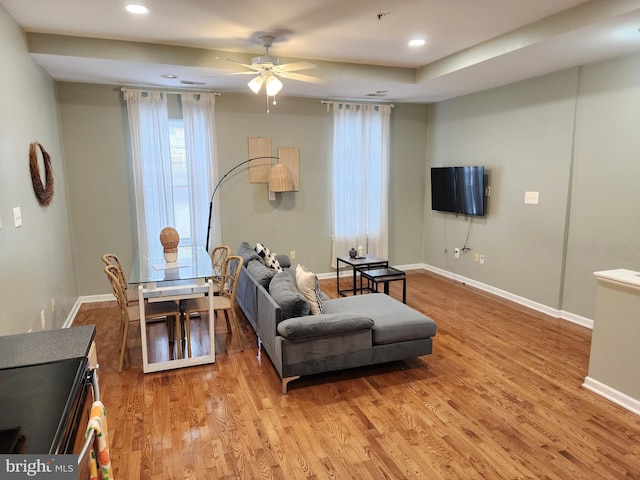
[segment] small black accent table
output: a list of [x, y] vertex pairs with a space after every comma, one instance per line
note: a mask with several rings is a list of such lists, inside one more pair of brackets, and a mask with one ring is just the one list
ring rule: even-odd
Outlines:
[[389, 283], [392, 281], [402, 281], [403, 287], [402, 300], [406, 305], [406, 275], [403, 271], [387, 266], [387, 267], [374, 269], [360, 270], [361, 280], [361, 285], [363, 277], [367, 282], [371, 284], [370, 290], [378, 291], [378, 284], [383, 282], [384, 288], [384, 293], [388, 295], [389, 293]]
[[[337, 257], [336, 267], [337, 265], [337, 288], [338, 294], [345, 296], [345, 292], [351, 292], [354, 296], [357, 292], [357, 284], [356, 280], [357, 272], [374, 268], [379, 268], [388, 267], [388, 260], [370, 255], [366, 255], [361, 258], [353, 258], [347, 255]], [[340, 289], [340, 262], [352, 267], [353, 272], [353, 281], [351, 289]], [[360, 293], [362, 293], [362, 288], [360, 288]]]

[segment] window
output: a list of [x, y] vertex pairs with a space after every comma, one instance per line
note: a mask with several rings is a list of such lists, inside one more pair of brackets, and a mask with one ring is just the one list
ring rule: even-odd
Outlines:
[[189, 185], [187, 173], [184, 131], [184, 121], [181, 119], [169, 119], [169, 139], [171, 163], [170, 161], [173, 195], [173, 214], [175, 227], [179, 234], [183, 245], [191, 245], [191, 215], [189, 201]]
[[[175, 227], [180, 235], [180, 246], [204, 245], [208, 227], [209, 196], [216, 177], [215, 158], [215, 120], [214, 113], [215, 97], [211, 94], [190, 94], [174, 95], [156, 91], [148, 92], [125, 89], [132, 147], [139, 249], [158, 248], [160, 231], [167, 226]], [[167, 99], [177, 103], [178, 107], [170, 109], [183, 112], [181, 118], [170, 118]], [[215, 228], [218, 237], [220, 228]], [[218, 222], [216, 214], [213, 222]]]
[[384, 258], [388, 256], [388, 206], [389, 133], [391, 105], [365, 105], [334, 103], [334, 128], [332, 170], [333, 203], [333, 263], [337, 256], [346, 255], [350, 248], [359, 245], [363, 245], [367, 253]]

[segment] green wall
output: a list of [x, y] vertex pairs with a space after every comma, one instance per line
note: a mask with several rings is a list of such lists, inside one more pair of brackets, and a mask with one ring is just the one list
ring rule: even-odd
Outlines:
[[[487, 216], [473, 219], [426, 210], [425, 221], [425, 262], [431, 265], [452, 272], [553, 308], [559, 308], [562, 283], [563, 249], [568, 200], [577, 77], [577, 69], [562, 72], [492, 90], [432, 105], [430, 121], [429, 166], [468, 165], [484, 165], [489, 172], [490, 193]], [[524, 205], [525, 191], [540, 191], [539, 205]], [[464, 246], [468, 234], [467, 246], [472, 248], [456, 260], [453, 254], [454, 248]], [[476, 252], [485, 256], [485, 264], [473, 261]]]
[[[332, 137], [332, 113], [318, 100], [282, 96], [268, 115], [263, 97], [223, 93], [216, 101], [216, 118], [220, 176], [247, 157], [247, 138], [259, 136], [272, 138], [273, 155], [278, 146], [300, 146], [300, 191], [278, 194], [275, 201], [269, 201], [266, 185], [248, 183], [248, 169], [242, 167], [225, 179], [216, 195], [221, 203], [222, 241], [235, 249], [240, 241], [263, 242], [274, 252], [286, 254], [296, 250], [295, 263], [302, 263], [319, 274], [331, 272], [331, 199], [330, 164]], [[59, 108], [69, 176], [69, 193], [74, 234], [76, 238], [77, 273], [81, 295], [107, 293], [109, 288], [101, 268], [100, 255], [111, 251], [121, 257], [126, 269], [130, 268], [135, 246], [133, 202], [126, 110], [119, 87], [61, 82], [58, 86]], [[390, 210], [390, 261], [395, 264], [414, 264], [422, 261], [426, 137], [427, 105], [398, 104], [393, 110], [392, 119]]]
[[[0, 336], [41, 330], [41, 312], [45, 313], [45, 329], [61, 327], [72, 309], [77, 297], [76, 283], [63, 154], [60, 138], [54, 82], [33, 60], [28, 53], [25, 34], [0, 5], [0, 56], [4, 71], [0, 79], [0, 90], [2, 97], [0, 112], [0, 287]], [[29, 172], [29, 145], [35, 141], [40, 142], [51, 156], [54, 175], [54, 201], [47, 207], [40, 206], [35, 197]], [[23, 226], [15, 228], [13, 222], [13, 207], [21, 207]], [[41, 163], [41, 176], [44, 181], [44, 168]], [[52, 298], [55, 304], [55, 312], [51, 307]]]
[[[640, 270], [640, 217], [637, 212], [640, 196], [637, 181], [640, 177], [640, 136], [637, 129], [640, 124], [640, 55], [636, 54], [563, 71], [495, 89], [438, 103], [430, 107], [428, 156], [430, 166], [462, 164], [483, 164], [490, 170], [491, 194], [486, 218], [470, 220], [431, 211], [429, 199], [425, 213], [425, 263], [556, 310], [564, 317], [577, 316], [592, 320], [595, 308], [596, 282], [592, 272], [617, 268]], [[540, 192], [539, 205], [524, 205], [525, 190]], [[457, 260], [453, 256], [453, 248], [463, 246], [468, 233], [470, 251]], [[484, 266], [474, 261], [474, 252], [486, 255]]]
[[573, 178], [571, 194], [571, 212], [568, 233], [563, 309], [592, 317], [595, 310], [596, 284], [593, 272], [621, 268], [640, 271], [640, 68], [640, 53], [582, 67], [577, 112]]

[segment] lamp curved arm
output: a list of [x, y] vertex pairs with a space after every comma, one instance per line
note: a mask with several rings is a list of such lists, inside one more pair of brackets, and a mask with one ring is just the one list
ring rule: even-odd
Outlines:
[[213, 203], [213, 199], [218, 189], [227, 176], [241, 166], [246, 164], [252, 161], [262, 159], [280, 159], [276, 156], [261, 156], [248, 159], [239, 163], [233, 167], [223, 175], [216, 185], [211, 196], [209, 207], [208, 226], [207, 232], [206, 247], [206, 251], [209, 252], [209, 243], [211, 226], [211, 222]]

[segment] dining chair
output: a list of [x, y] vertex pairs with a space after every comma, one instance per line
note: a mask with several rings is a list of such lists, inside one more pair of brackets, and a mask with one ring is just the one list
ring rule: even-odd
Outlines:
[[[222, 276], [220, 282], [222, 286], [220, 293], [213, 297], [213, 308], [215, 315], [219, 311], [224, 311], [228, 333], [232, 332], [229, 316], [230, 311], [237, 333], [241, 351], [244, 350], [243, 343], [240, 332], [235, 309], [236, 301], [237, 286], [242, 267], [243, 261], [241, 256], [230, 255], [225, 260], [222, 271]], [[190, 316], [196, 314], [208, 313], [209, 309], [209, 300], [207, 296], [194, 298], [184, 299], [180, 301], [180, 308], [184, 318], [188, 355], [191, 356], [190, 328]], [[215, 332], [209, 332], [211, 336]]]
[[113, 254], [106, 254], [102, 256], [102, 261], [108, 266], [113, 265], [117, 267], [118, 271], [117, 275], [122, 289], [124, 293], [127, 300], [127, 305], [131, 306], [137, 304], [139, 301], [137, 291], [128, 289], [128, 283], [123, 269], [120, 261], [117, 255]]
[[231, 250], [229, 246], [216, 246], [211, 253], [212, 265], [212, 269], [215, 274], [211, 277], [213, 281], [213, 292], [215, 295], [219, 294], [222, 289], [221, 286], [221, 279], [224, 273], [223, 270], [225, 264], [226, 258], [230, 256]]
[[[126, 297], [121, 285], [121, 281], [117, 265], [107, 265], [104, 270], [109, 280], [120, 311], [120, 331], [119, 346], [120, 354], [118, 368], [119, 373], [123, 370], [129, 326], [130, 322], [140, 321], [140, 310], [138, 305], [132, 306], [127, 304]], [[181, 358], [181, 352], [180, 343], [181, 339], [180, 332], [180, 309], [177, 303], [170, 301], [154, 302], [146, 304], [145, 309], [145, 319], [153, 320], [166, 318], [169, 341], [175, 341], [177, 345], [178, 357]], [[172, 316], [174, 320], [173, 325], [169, 320]]]

